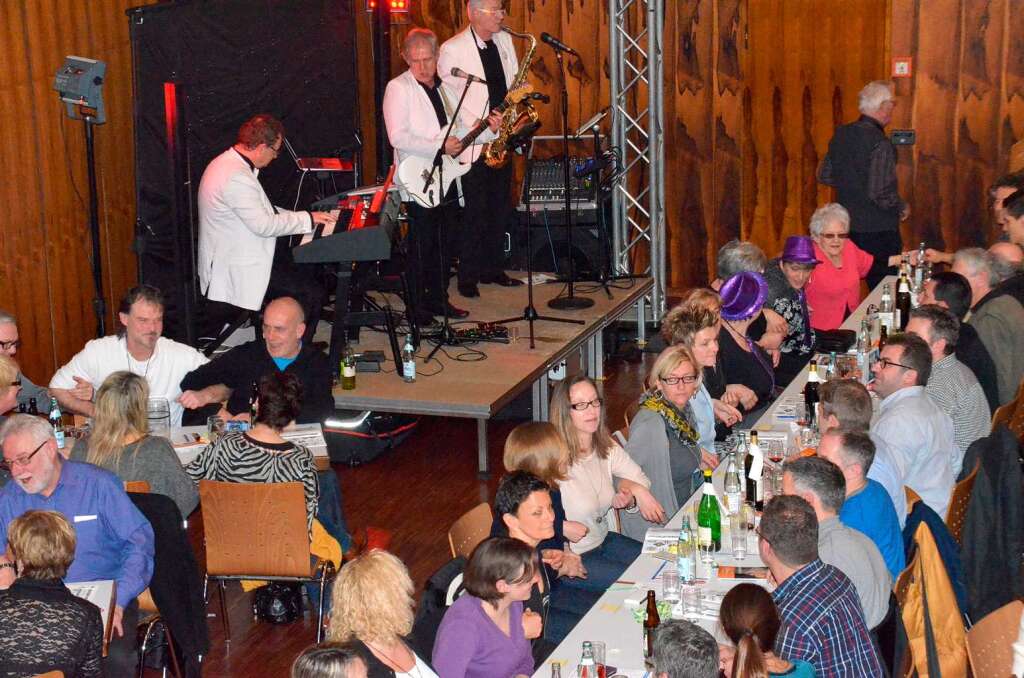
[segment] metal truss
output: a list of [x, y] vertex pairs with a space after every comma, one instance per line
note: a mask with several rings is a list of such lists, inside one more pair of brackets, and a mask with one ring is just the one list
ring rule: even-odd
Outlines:
[[613, 186], [612, 201], [612, 220], [614, 265], [617, 273], [650, 274], [654, 281], [649, 307], [653, 318], [660, 318], [665, 309], [666, 272], [664, 182], [663, 61], [664, 0], [608, 0], [610, 21], [610, 72], [612, 127], [612, 143], [620, 153], [621, 169]]

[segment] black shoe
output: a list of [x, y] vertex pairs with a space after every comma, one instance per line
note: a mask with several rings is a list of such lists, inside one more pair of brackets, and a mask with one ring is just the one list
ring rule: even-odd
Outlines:
[[459, 283], [457, 284], [459, 294], [464, 297], [469, 298], [479, 297], [480, 295], [477, 285], [472, 283]]
[[511, 278], [502, 271], [500, 274], [486, 278], [482, 278], [481, 282], [488, 284], [495, 284], [506, 287], [511, 287], [520, 286], [524, 284], [521, 280]]
[[[459, 308], [449, 303], [447, 305], [447, 314], [449, 318], [462, 319], [469, 316], [469, 311], [464, 309]], [[425, 306], [425, 310], [432, 314], [434, 316], [441, 317], [445, 315], [445, 311], [444, 306], [431, 304]]]

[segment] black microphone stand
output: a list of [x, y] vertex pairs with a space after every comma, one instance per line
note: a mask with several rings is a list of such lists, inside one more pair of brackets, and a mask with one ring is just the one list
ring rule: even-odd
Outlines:
[[[443, 311], [443, 320], [442, 325], [438, 333], [429, 338], [437, 343], [424, 360], [424, 364], [430, 362], [442, 346], [456, 346], [460, 343], [451, 326], [449, 308], [450, 304], [447, 293], [449, 264], [446, 254], [446, 222], [443, 213], [439, 221], [438, 246], [440, 260], [440, 289], [444, 290]], [[434, 158], [433, 167], [437, 169], [439, 194], [437, 205], [430, 209], [442, 209], [447, 203], [444, 192], [443, 160], [445, 144], [454, 127], [472, 81], [467, 80], [443, 138]], [[433, 168], [424, 185], [425, 193], [433, 181]]]
[[527, 157], [524, 181], [524, 193], [526, 224], [526, 250], [528, 303], [522, 315], [499, 320], [493, 324], [503, 324], [526, 320], [529, 324], [529, 337], [531, 350], [535, 348], [534, 321], [542, 321], [584, 324], [584, 320], [551, 317], [539, 315], [534, 305], [533, 297], [534, 289], [532, 262], [532, 234], [531, 189], [532, 182], [533, 158]]
[[559, 67], [560, 77], [563, 161], [564, 197], [565, 218], [567, 235], [567, 246], [569, 263], [568, 290], [567, 296], [561, 297], [556, 297], [548, 302], [549, 307], [561, 310], [580, 310], [594, 306], [594, 299], [574, 296], [575, 271], [573, 249], [571, 207], [571, 178], [568, 139], [568, 94], [562, 52], [556, 48], [555, 53]]

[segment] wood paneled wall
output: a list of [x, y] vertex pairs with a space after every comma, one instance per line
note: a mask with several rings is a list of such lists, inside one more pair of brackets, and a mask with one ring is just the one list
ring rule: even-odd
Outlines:
[[53, 87], [54, 74], [69, 53], [107, 62], [104, 90], [108, 122], [95, 128], [97, 177], [105, 294], [109, 311], [107, 324], [110, 329], [118, 297], [136, 281], [136, 262], [130, 247], [135, 219], [132, 123], [131, 54], [125, 9], [145, 3], [139, 0], [5, 0], [0, 3], [0, 159], [4, 179], [0, 183], [0, 307], [17, 315], [23, 345], [17, 356], [24, 372], [33, 380], [45, 384], [54, 370], [95, 336], [89, 236], [88, 188], [83, 122], [68, 119]]
[[[669, 287], [679, 289], [707, 280], [718, 247], [731, 237], [750, 238], [774, 255], [787, 235], [804, 232], [809, 214], [831, 194], [812, 178], [836, 124], [856, 118], [856, 93], [867, 80], [888, 77], [891, 55], [914, 57], [914, 78], [897, 81], [898, 106], [894, 126], [917, 129], [917, 146], [900, 150], [900, 185], [914, 212], [903, 233], [908, 244], [921, 239], [949, 247], [990, 240], [985, 187], [1004, 169], [1008, 147], [1024, 133], [1024, 4], [1009, 0], [666, 0], [664, 48]], [[18, 356], [27, 375], [42, 382], [95, 332], [88, 250], [87, 188], [82, 123], [68, 120], [51, 86], [54, 72], [68, 53], [106, 60], [108, 122], [96, 130], [105, 291], [112, 325], [115, 300], [136, 280], [135, 257], [130, 247], [135, 216], [132, 141], [130, 45], [124, 9], [143, 0], [10, 0], [0, 3], [0, 151], [0, 306], [18, 315], [24, 346]], [[609, 102], [607, 0], [509, 0], [509, 26], [536, 35], [548, 30], [581, 52], [583, 59], [569, 64], [569, 123], [576, 126]], [[413, 0], [409, 24], [392, 26], [392, 74], [405, 68], [398, 49], [409, 25], [429, 26], [443, 41], [466, 23], [464, 0]], [[360, 56], [360, 118], [366, 144], [366, 183], [375, 175], [373, 136], [378, 121], [373, 107], [370, 17], [359, 2], [355, 18]], [[549, 48], [539, 44], [529, 79], [553, 99], [541, 112], [544, 134], [560, 131], [556, 65]]]

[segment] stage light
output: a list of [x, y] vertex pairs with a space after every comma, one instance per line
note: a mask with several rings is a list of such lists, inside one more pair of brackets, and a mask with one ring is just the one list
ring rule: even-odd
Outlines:
[[[403, 13], [408, 13], [410, 10], [410, 0], [385, 0], [390, 12], [394, 14]], [[376, 9], [378, 0], [366, 0], [366, 11], [372, 13]]]

